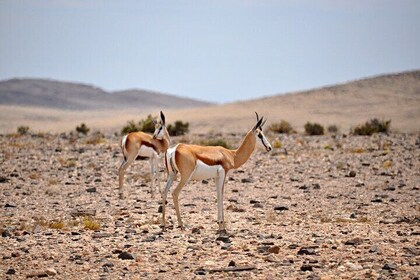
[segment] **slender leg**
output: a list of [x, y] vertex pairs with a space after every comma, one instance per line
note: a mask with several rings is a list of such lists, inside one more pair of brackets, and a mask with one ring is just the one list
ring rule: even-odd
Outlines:
[[155, 156], [152, 156], [149, 161], [150, 167], [151, 168], [150, 173], [150, 183], [151, 193], [151, 197], [154, 198], [154, 184], [156, 168], [155, 163], [156, 161]]
[[125, 173], [129, 165], [133, 162], [136, 157], [136, 154], [134, 154], [128, 156], [127, 160], [123, 160], [123, 161], [119, 169], [119, 195], [120, 199], [124, 199], [124, 179]]
[[172, 194], [178, 222], [178, 226], [183, 230], [184, 230], [184, 228], [181, 217], [180, 213], [179, 204], [179, 194], [182, 189], [188, 181], [190, 174], [182, 176], [182, 173], [181, 175], [181, 179], [179, 183], [175, 189]]
[[225, 172], [222, 168], [218, 173], [218, 177], [216, 177], [217, 200], [218, 214], [218, 216], [217, 221], [219, 226], [219, 230], [221, 230], [225, 229], [224, 219], [223, 204], [223, 196], [224, 186], [225, 176]]
[[162, 216], [163, 230], [165, 230], [166, 226], [166, 220], [165, 216], [166, 212], [166, 202], [167, 194], [173, 183], [175, 176], [175, 174], [170, 174], [167, 181], [165, 189], [162, 195]]

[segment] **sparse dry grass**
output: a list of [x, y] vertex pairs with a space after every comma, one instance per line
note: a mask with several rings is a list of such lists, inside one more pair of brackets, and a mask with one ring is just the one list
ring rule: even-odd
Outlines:
[[392, 167], [393, 166], [393, 162], [391, 160], [387, 160], [383, 162], [382, 167], [386, 169], [388, 169]]
[[65, 225], [64, 221], [60, 220], [60, 221], [51, 222], [49, 225], [49, 228], [54, 229], [62, 229], [66, 226]]
[[76, 167], [77, 163], [76, 160], [72, 159], [68, 159], [60, 158], [58, 160], [62, 167]]
[[364, 153], [367, 151], [363, 148], [360, 147], [358, 148], [353, 149], [352, 148], [351, 153], [360, 154]]
[[99, 230], [101, 227], [100, 223], [96, 220], [90, 217], [87, 216], [83, 218], [82, 222], [85, 229], [94, 230]]

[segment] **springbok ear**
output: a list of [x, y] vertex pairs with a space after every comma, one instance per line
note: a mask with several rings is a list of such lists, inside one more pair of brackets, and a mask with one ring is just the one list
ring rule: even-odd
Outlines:
[[165, 117], [162, 111], [160, 111], [160, 116], [163, 124], [165, 124]]
[[[267, 120], [266, 119], [261, 123], [262, 124], [258, 127], [262, 130], [262, 128], [265, 124]], [[264, 119], [264, 117], [261, 118]]]

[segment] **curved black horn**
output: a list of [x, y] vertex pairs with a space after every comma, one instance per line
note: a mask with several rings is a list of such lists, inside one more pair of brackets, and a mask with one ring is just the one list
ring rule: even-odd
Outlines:
[[160, 116], [163, 123], [164, 125], [165, 123], [165, 117], [162, 111], [160, 111]]
[[259, 121], [259, 117], [257, 112], [255, 112], [257, 120], [257, 123]]

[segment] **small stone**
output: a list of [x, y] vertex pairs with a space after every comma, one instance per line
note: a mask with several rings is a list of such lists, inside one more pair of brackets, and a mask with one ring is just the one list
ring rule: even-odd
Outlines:
[[260, 203], [260, 201], [252, 199], [250, 200], [250, 204], [255, 204]]
[[344, 243], [346, 245], [352, 245], [356, 246], [362, 244], [363, 242], [364, 241], [360, 238], [356, 238], [349, 240]]
[[316, 255], [316, 252], [314, 248], [308, 247], [303, 247], [296, 253], [299, 255]]
[[0, 177], [0, 183], [4, 183], [8, 182], [8, 178], [4, 177]]
[[7, 208], [15, 208], [16, 206], [12, 204], [6, 203], [4, 207]]
[[45, 273], [50, 276], [52, 276], [57, 275], [57, 271], [53, 268], [49, 268], [45, 270]]
[[11, 268], [9, 268], [6, 273], [8, 275], [14, 275], [16, 273], [15, 269]]
[[352, 171], [349, 172], [348, 177], [356, 177], [356, 172], [352, 170]]
[[200, 268], [196, 270], [195, 273], [197, 275], [206, 275], [206, 271], [202, 268]]
[[6, 229], [7, 230], [2, 231], [2, 237], [10, 237], [11, 235], [10, 231]]
[[158, 209], [158, 213], [162, 213], [163, 212], [163, 208], [162, 205], [159, 205]]
[[356, 271], [361, 270], [364, 268], [359, 264], [355, 264], [351, 262], [346, 262], [345, 265], [348, 269], [350, 271]]
[[313, 267], [311, 265], [307, 264], [303, 264], [300, 269], [302, 271], [313, 271]]
[[200, 234], [201, 233], [201, 229], [197, 227], [193, 228], [192, 229], [192, 233], [195, 234]]
[[217, 236], [216, 241], [221, 241], [225, 243], [230, 243], [232, 242], [229, 237], [230, 236], [226, 236], [222, 235], [218, 237]]
[[114, 267], [114, 264], [111, 262], [108, 261], [104, 263], [103, 266], [104, 267]]
[[235, 267], [236, 265], [236, 263], [232, 260], [231, 260], [228, 265], [228, 267]]
[[208, 184], [209, 183], [208, 180], [202, 180], [202, 184]]
[[392, 271], [390, 270], [395, 270], [397, 269], [397, 265], [392, 263], [386, 263], [382, 268], [383, 270], [387, 270]]
[[284, 205], [278, 205], [280, 206], [275, 206], [274, 209], [276, 211], [285, 211], [290, 209], [286, 206]]
[[85, 190], [89, 193], [93, 193], [96, 192], [96, 187], [90, 187], [92, 188], [88, 188]]
[[276, 254], [279, 254], [280, 250], [280, 247], [276, 245], [271, 247], [268, 249], [268, 252]]
[[313, 189], [321, 189], [320, 184], [316, 183], [312, 185], [313, 187]]
[[126, 252], [122, 252], [122, 253], [118, 255], [119, 260], [120, 259], [127, 260], [134, 260], [135, 258], [133, 254]]
[[252, 183], [252, 179], [248, 178], [242, 178], [241, 181], [243, 183]]
[[370, 253], [380, 253], [380, 250], [378, 246], [377, 245], [373, 245], [369, 250]]
[[263, 204], [259, 203], [256, 203], [252, 206], [255, 208], [263, 208]]
[[298, 247], [300, 246], [297, 244], [290, 244], [288, 247], [288, 249], [292, 249], [292, 250], [297, 248]]

